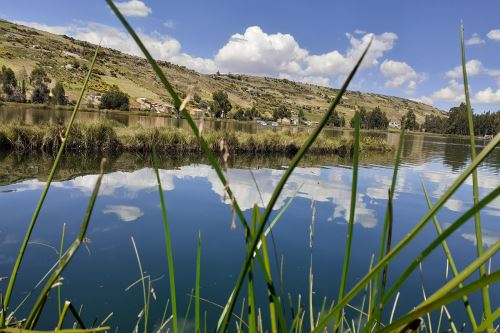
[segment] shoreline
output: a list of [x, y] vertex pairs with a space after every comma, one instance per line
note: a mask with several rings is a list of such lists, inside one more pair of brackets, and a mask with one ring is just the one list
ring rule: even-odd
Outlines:
[[[132, 109], [134, 110], [125, 111], [109, 109], [101, 109], [95, 108], [91, 109], [81, 105], [78, 112], [82, 112], [106, 114], [131, 115], [135, 115], [148, 117], [169, 118], [175, 118], [172, 115]], [[38, 104], [30, 103], [7, 102], [0, 102], [0, 107], [13, 108], [48, 110], [52, 109], [72, 112], [74, 106], [66, 105]], [[415, 131], [405, 130], [406, 134], [432, 136], [456, 138], [469, 138], [469, 135], [464, 135], [440, 133]], [[389, 128], [385, 130], [381, 129], [360, 129], [361, 133], [400, 133], [399, 129]], [[229, 123], [249, 124], [255, 122], [255, 120], [248, 120], [246, 121], [231, 119], [209, 118], [205, 118], [213, 121], [217, 121]], [[297, 125], [287, 125], [279, 124], [279, 127], [286, 128], [293, 128], [310, 129], [315, 127], [313, 126]], [[330, 127], [328, 125], [325, 129], [333, 128], [338, 130], [347, 131], [354, 131], [354, 129], [349, 127]], [[483, 140], [483, 136], [474, 136], [478, 140]], [[196, 120], [201, 118], [192, 118]]]
[[[110, 121], [100, 121], [91, 123], [75, 123], [66, 146], [66, 151], [81, 152], [121, 152], [150, 153], [154, 144], [158, 152], [180, 155], [185, 154], [203, 154], [198, 141], [192, 132], [186, 130], [175, 128], [126, 127]], [[210, 131], [203, 134], [205, 140], [215, 154], [224, 155], [220, 148], [222, 140], [227, 146], [230, 155], [292, 155], [296, 153], [307, 138], [307, 133], [292, 134], [281, 132], [264, 132], [253, 134], [238, 132], [230, 132]], [[36, 151], [48, 153], [56, 153], [62, 141], [61, 136], [64, 131], [64, 126], [8, 124], [1, 124], [0, 129], [0, 149], [7, 151], [27, 152]], [[309, 150], [308, 154], [319, 155], [331, 154], [341, 156], [350, 156], [353, 151], [353, 139], [346, 137], [329, 137], [321, 135]], [[390, 152], [394, 147], [381, 139], [365, 137], [361, 139], [361, 152]]]

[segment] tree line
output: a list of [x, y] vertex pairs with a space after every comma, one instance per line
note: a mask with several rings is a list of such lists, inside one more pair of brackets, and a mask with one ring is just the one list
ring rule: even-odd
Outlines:
[[[467, 108], [465, 103], [461, 103], [460, 106], [449, 108], [448, 117], [444, 117], [432, 115], [427, 115], [423, 124], [422, 127], [427, 132], [445, 134], [468, 135], [469, 133]], [[494, 135], [500, 132], [500, 111], [492, 112], [488, 111], [481, 114], [473, 114], [474, 134], [477, 136]]]
[[[66, 91], [62, 82], [57, 81], [52, 89], [48, 88], [52, 82], [45, 70], [40, 67], [34, 68], [29, 75], [21, 73], [19, 80], [12, 69], [3, 64], [0, 74], [0, 87], [1, 89], [0, 100], [11, 102], [61, 105], [74, 104], [75, 102], [70, 103], [66, 95]], [[101, 96], [101, 103], [98, 108], [129, 110], [129, 96], [123, 92], [114, 84], [110, 90], [105, 93]], [[31, 88], [30, 95], [28, 99], [28, 84]]]
[[[56, 82], [52, 90], [49, 90], [49, 85], [52, 81], [44, 70], [39, 67], [33, 69], [29, 76], [25, 74], [18, 80], [13, 70], [3, 64], [0, 74], [0, 83], [1, 89], [0, 100], [24, 103], [30, 102], [33, 103], [49, 103], [61, 105], [69, 104], [65, 92], [64, 86], [62, 82]], [[30, 99], [27, 98], [28, 83], [32, 87]]]

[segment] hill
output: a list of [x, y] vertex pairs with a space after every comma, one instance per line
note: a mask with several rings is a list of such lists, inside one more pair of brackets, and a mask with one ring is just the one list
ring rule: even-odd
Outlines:
[[[197, 93], [201, 98], [209, 101], [213, 92], [217, 90], [226, 91], [232, 104], [247, 107], [255, 106], [261, 113], [270, 112], [280, 105], [285, 105], [293, 112], [303, 109], [308, 120], [317, 120], [339, 90], [281, 79], [230, 74], [224, 75], [207, 75], [198, 73], [183, 66], [179, 66], [165, 61], [159, 61], [160, 65], [177, 90], [183, 95], [191, 91]], [[62, 81], [71, 100], [76, 98], [96, 46], [64, 35], [57, 35], [1, 20], [0, 21], [0, 64], [11, 67], [19, 79], [25, 77], [37, 66], [43, 67], [52, 79], [52, 86], [57, 81]], [[171, 102], [169, 98], [145, 59], [104, 47], [99, 54], [93, 77], [89, 88], [91, 93], [102, 93], [110, 89], [113, 84], [131, 96], [133, 101], [142, 96], [153, 102]], [[429, 114], [442, 115], [442, 111], [429, 105], [401, 98], [377, 94], [349, 91], [345, 95], [338, 109], [349, 120], [357, 107], [364, 107], [370, 110], [376, 106], [380, 107], [387, 115], [389, 119], [398, 121], [410, 109], [415, 112], [418, 122], [423, 122], [424, 117]]]

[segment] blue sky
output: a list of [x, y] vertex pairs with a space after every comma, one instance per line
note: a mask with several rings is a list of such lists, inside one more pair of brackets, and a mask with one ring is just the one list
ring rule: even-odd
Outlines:
[[[446, 110], [464, 99], [461, 72], [454, 70], [460, 63], [459, 29], [460, 21], [464, 21], [471, 86], [474, 107], [477, 111], [500, 110], [500, 1], [496, 0], [436, 0], [326, 1], [239, 1], [231, 0], [199, 1], [122, 0], [116, 1], [135, 28], [139, 30], [155, 57], [182, 64], [202, 72], [211, 73], [217, 71], [272, 76], [338, 87], [371, 36], [375, 36], [375, 41], [368, 59], [350, 89], [417, 99]], [[140, 54], [103, 0], [70, 1], [58, 0], [37, 1], [27, 0], [0, 0], [2, 18], [96, 43], [102, 40], [103, 44], [133, 54]]]

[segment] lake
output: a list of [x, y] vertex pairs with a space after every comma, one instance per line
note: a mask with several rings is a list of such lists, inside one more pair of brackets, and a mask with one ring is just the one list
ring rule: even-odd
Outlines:
[[[63, 275], [62, 295], [78, 308], [83, 304], [82, 317], [88, 324], [100, 322], [113, 311], [109, 324], [123, 331], [131, 331], [142, 308], [142, 290], [139, 283], [126, 291], [140, 277], [131, 237], [135, 240], [144, 271], [151, 276], [156, 297], [151, 303], [151, 323], [159, 324], [166, 300], [169, 296], [164, 232], [156, 181], [148, 156], [124, 154], [107, 157], [109, 161], [87, 234], [88, 242], [81, 248]], [[286, 296], [290, 292], [296, 304], [298, 295], [302, 295], [302, 304], [307, 306], [309, 271], [312, 250], [314, 280], [313, 297], [315, 312], [319, 311], [325, 295], [329, 303], [337, 297], [344, 253], [352, 174], [351, 159], [332, 156], [306, 156], [304, 162], [293, 173], [277, 203], [272, 217], [294, 197], [292, 202], [268, 239], [274, 275], [277, 282], [282, 267], [283, 284], [277, 287]], [[173, 244], [179, 313], [184, 316], [189, 303], [189, 294], [195, 285], [196, 251], [198, 232], [202, 235], [201, 298], [224, 305], [234, 284], [245, 254], [243, 229], [236, 220], [236, 229], [232, 228], [232, 210], [221, 183], [205, 159], [198, 156], [161, 156], [161, 175]], [[63, 160], [34, 230], [18, 279], [11, 304], [15, 307], [57, 260], [63, 223], [67, 223], [66, 246], [76, 237], [92, 190], [96, 180], [101, 156], [67, 155]], [[423, 216], [427, 208], [420, 181], [424, 182], [434, 203], [443, 194], [470, 161], [469, 139], [424, 135], [407, 135], [395, 194], [393, 244], [397, 243]], [[24, 155], [0, 151], [0, 277], [9, 275], [53, 160], [53, 156], [38, 154]], [[347, 288], [352, 287], [368, 270], [372, 254], [377, 253], [391, 179], [394, 152], [383, 154], [365, 155], [361, 158], [352, 252]], [[287, 157], [231, 157], [225, 172], [237, 200], [249, 220], [253, 204], [264, 207], [289, 162]], [[446, 258], [439, 247], [422, 265], [422, 275], [417, 270], [402, 287], [395, 316], [403, 314], [422, 301], [422, 282], [429, 296], [446, 281]], [[460, 270], [476, 257], [474, 226], [472, 219], [450, 237], [448, 243]], [[444, 228], [472, 206], [472, 183], [470, 177], [445, 205], [437, 216]], [[389, 285], [437, 234], [430, 221], [422, 233], [397, 258], [389, 267]], [[498, 146], [478, 169], [481, 198], [500, 185], [500, 149]], [[55, 122], [67, 118], [68, 111], [24, 110], [17, 113], [0, 111], [0, 121]], [[481, 211], [485, 247], [494, 244], [500, 236], [500, 198]], [[107, 115], [127, 125], [175, 126], [174, 119], [143, 116], [127, 116], [120, 113]], [[41, 319], [42, 327], [54, 327], [57, 320], [57, 291], [53, 290]], [[268, 313], [264, 279], [260, 271], [256, 274], [257, 296], [264, 318]], [[217, 122], [226, 130], [260, 131], [256, 124]], [[211, 303], [201, 302], [202, 315], [207, 310], [209, 327], [215, 324], [220, 310]], [[461, 302], [457, 302], [448, 307], [458, 325], [467, 320]], [[494, 284], [490, 289], [493, 310], [500, 305], [500, 288]], [[391, 144], [397, 144], [398, 133], [367, 132], [362, 135], [384, 136]], [[474, 293], [470, 300], [477, 318], [481, 309], [480, 293]], [[30, 305], [38, 295], [38, 289], [18, 314], [20, 318], [26, 316]], [[193, 331], [194, 304], [186, 325], [186, 331]], [[80, 121], [105, 115], [95, 113], [80, 113]], [[491, 270], [499, 270], [498, 256], [491, 261]], [[313, 248], [310, 247], [310, 228], [314, 220]], [[359, 296], [351, 304], [358, 307], [362, 301]], [[383, 314], [388, 319], [392, 301]], [[329, 130], [332, 135], [342, 135], [341, 131]], [[477, 140], [479, 150], [486, 142]], [[432, 317], [435, 325], [439, 315], [434, 313]], [[241, 308], [241, 300], [236, 307], [238, 315]], [[4, 290], [7, 281], [2, 281], [0, 287]]]

